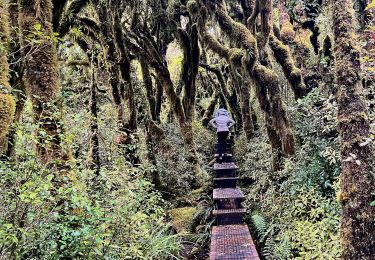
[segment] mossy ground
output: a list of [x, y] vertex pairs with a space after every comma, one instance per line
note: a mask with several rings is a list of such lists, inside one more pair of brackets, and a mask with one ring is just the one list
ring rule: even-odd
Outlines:
[[191, 233], [192, 225], [193, 227], [194, 216], [197, 212], [197, 208], [193, 207], [184, 207], [182, 208], [178, 208], [170, 210], [169, 213], [172, 219], [172, 227], [179, 233]]

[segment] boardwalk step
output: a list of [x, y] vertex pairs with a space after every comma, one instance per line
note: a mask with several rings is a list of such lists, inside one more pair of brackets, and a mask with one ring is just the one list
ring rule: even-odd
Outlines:
[[260, 259], [258, 255], [247, 225], [225, 225], [223, 226], [214, 226], [212, 230], [210, 260], [222, 260], [227, 259], [237, 260], [241, 259], [252, 260], [256, 260]]
[[213, 199], [216, 203], [218, 209], [236, 209], [241, 208], [241, 203], [244, 199], [245, 197], [241, 190], [236, 188], [218, 188], [213, 190]]
[[221, 178], [214, 178], [214, 183], [216, 188], [235, 188], [237, 184], [238, 177], [223, 177]]
[[[232, 157], [234, 156], [230, 153], [224, 153], [223, 156], [226, 157]], [[215, 153], [214, 157], [215, 155], [215, 158], [219, 157], [219, 154], [217, 153]]]
[[244, 199], [245, 197], [243, 193], [240, 189], [234, 188], [218, 188], [213, 190], [213, 196], [214, 200], [227, 199]]
[[215, 163], [214, 166], [214, 170], [217, 171], [223, 171], [234, 170], [238, 169], [238, 167], [235, 163], [231, 162], [229, 163]]
[[245, 216], [246, 210], [243, 208], [239, 209], [232, 209], [218, 210], [214, 210], [212, 215], [216, 217], [216, 224], [219, 225], [226, 225], [243, 224], [244, 214]]
[[[224, 153], [222, 157], [222, 159], [221, 163], [229, 163], [233, 161], [233, 157], [232, 154], [228, 153]], [[219, 154], [215, 154], [216, 162], [219, 163], [220, 163], [219, 158]]]

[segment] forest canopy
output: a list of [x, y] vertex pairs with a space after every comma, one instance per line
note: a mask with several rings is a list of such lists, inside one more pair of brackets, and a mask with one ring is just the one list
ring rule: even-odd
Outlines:
[[260, 259], [375, 259], [375, 181], [374, 158], [375, 120], [375, 0], [30, 0], [0, 0], [0, 202], [0, 259], [208, 259], [211, 226], [215, 225], [212, 176], [216, 139], [215, 132], [210, 123], [219, 107], [225, 108], [235, 123], [231, 133], [234, 139], [233, 152], [238, 168], [239, 184], [244, 192], [245, 223], [249, 225]]

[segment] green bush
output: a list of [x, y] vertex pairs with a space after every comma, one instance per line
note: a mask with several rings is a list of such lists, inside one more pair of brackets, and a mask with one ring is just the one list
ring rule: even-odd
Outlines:
[[283, 170], [275, 173], [270, 171], [271, 159], [263, 154], [270, 154], [270, 148], [261, 135], [255, 139], [246, 147], [240, 139], [236, 145], [236, 153], [243, 159], [240, 168], [240, 173], [244, 181], [243, 186], [247, 197], [244, 203], [250, 213], [247, 218], [258, 244], [261, 248], [261, 254], [266, 259], [338, 259], [341, 250], [339, 239], [340, 206], [336, 199], [337, 186], [340, 169], [339, 148], [336, 128], [337, 124], [335, 115], [337, 107], [333, 98], [327, 98], [317, 90], [315, 90], [295, 105], [290, 111], [293, 121], [296, 139], [300, 144], [294, 157], [285, 160]]

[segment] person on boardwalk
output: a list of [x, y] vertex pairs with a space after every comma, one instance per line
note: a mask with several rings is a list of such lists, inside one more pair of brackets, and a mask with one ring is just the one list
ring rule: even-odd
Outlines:
[[219, 157], [219, 162], [221, 162], [224, 154], [226, 144], [226, 140], [229, 134], [229, 130], [235, 123], [235, 121], [230, 118], [229, 115], [228, 111], [226, 110], [221, 106], [217, 112], [216, 117], [211, 120], [209, 124], [216, 128], [218, 141], [217, 153]]

